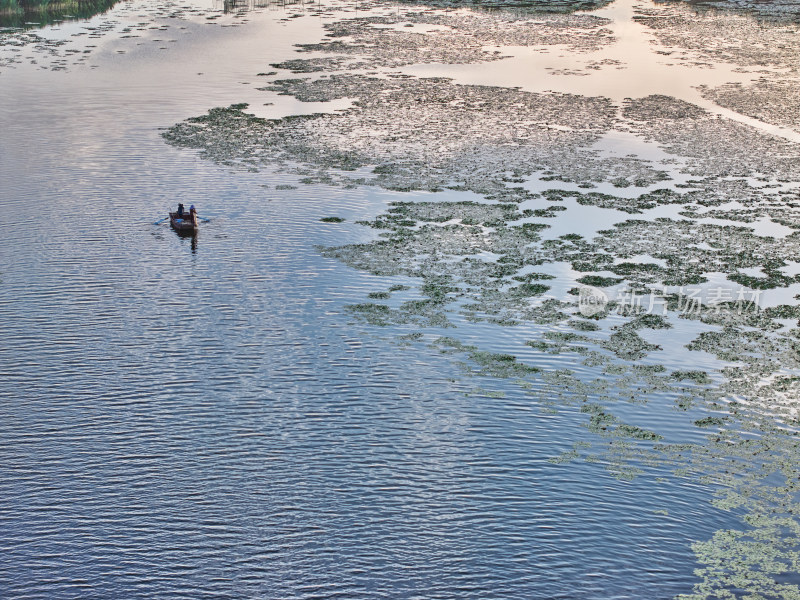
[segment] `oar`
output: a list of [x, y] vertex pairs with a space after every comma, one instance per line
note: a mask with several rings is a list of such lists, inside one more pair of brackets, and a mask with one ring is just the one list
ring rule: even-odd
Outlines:
[[167, 216], [153, 223], [155, 225], [159, 225], [171, 217]]

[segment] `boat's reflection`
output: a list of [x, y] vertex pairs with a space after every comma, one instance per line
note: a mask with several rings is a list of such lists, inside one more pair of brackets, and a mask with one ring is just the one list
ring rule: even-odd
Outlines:
[[197, 232], [186, 232], [182, 233], [175, 230], [175, 234], [180, 238], [185, 239], [190, 239], [191, 250], [192, 254], [197, 254], [197, 249], [198, 242], [197, 240], [198, 236]]

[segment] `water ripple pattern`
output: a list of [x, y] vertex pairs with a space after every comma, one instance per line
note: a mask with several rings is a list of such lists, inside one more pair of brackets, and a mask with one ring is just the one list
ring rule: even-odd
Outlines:
[[[354, 319], [343, 307], [388, 283], [322, 255], [318, 247], [370, 241], [376, 233], [353, 222], [374, 217], [403, 195], [385, 190], [301, 185], [292, 175], [231, 171], [163, 143], [159, 129], [214, 107], [265, 95], [250, 93], [265, 66], [293, 56], [293, 37], [303, 32], [286, 24], [294, 9], [251, 16], [281, 41], [267, 48], [261, 30], [185, 23], [198, 37], [177, 42], [168, 59], [144, 49], [134, 58], [117, 53], [118, 43], [135, 55], [134, 42], [116, 40], [91, 58], [99, 67], [52, 72], [19, 65], [1, 75], [0, 98], [0, 598], [185, 598], [588, 599], [668, 598], [690, 591], [695, 581], [690, 543], [728, 525], [732, 517], [709, 507], [710, 489], [653, 467], [631, 482], [612, 477], [599, 462], [563, 463], [553, 460], [587, 435], [577, 406], [554, 412], [540, 409], [514, 382], [464, 374], [457, 363], [420, 343], [402, 348]], [[159, 220], [178, 202], [197, 205], [204, 222], [196, 239], [180, 238]], [[670, 423], [671, 406], [653, 406], [639, 417]], [[485, 332], [478, 324], [464, 338], [482, 338]], [[509, 340], [493, 339], [498, 350]]]

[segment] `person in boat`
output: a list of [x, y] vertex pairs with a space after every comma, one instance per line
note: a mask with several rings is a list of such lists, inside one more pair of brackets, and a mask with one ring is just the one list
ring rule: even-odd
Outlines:
[[184, 205], [181, 203], [179, 203], [177, 213], [179, 218], [183, 218], [184, 214]]
[[194, 205], [191, 205], [190, 208], [189, 213], [191, 222], [196, 226], [197, 226], [197, 215], [196, 210]]

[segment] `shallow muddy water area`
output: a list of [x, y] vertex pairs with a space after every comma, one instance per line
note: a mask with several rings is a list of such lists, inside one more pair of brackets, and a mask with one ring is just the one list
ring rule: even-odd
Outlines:
[[[90, 18], [66, 14], [0, 28], [0, 592], [2, 598], [684, 598], [800, 598], [800, 118], [800, 4], [652, 2], [648, 0], [510, 3], [338, 1], [288, 3], [125, 0]], [[196, 205], [203, 221], [196, 237], [178, 237], [162, 219], [179, 202]]]

